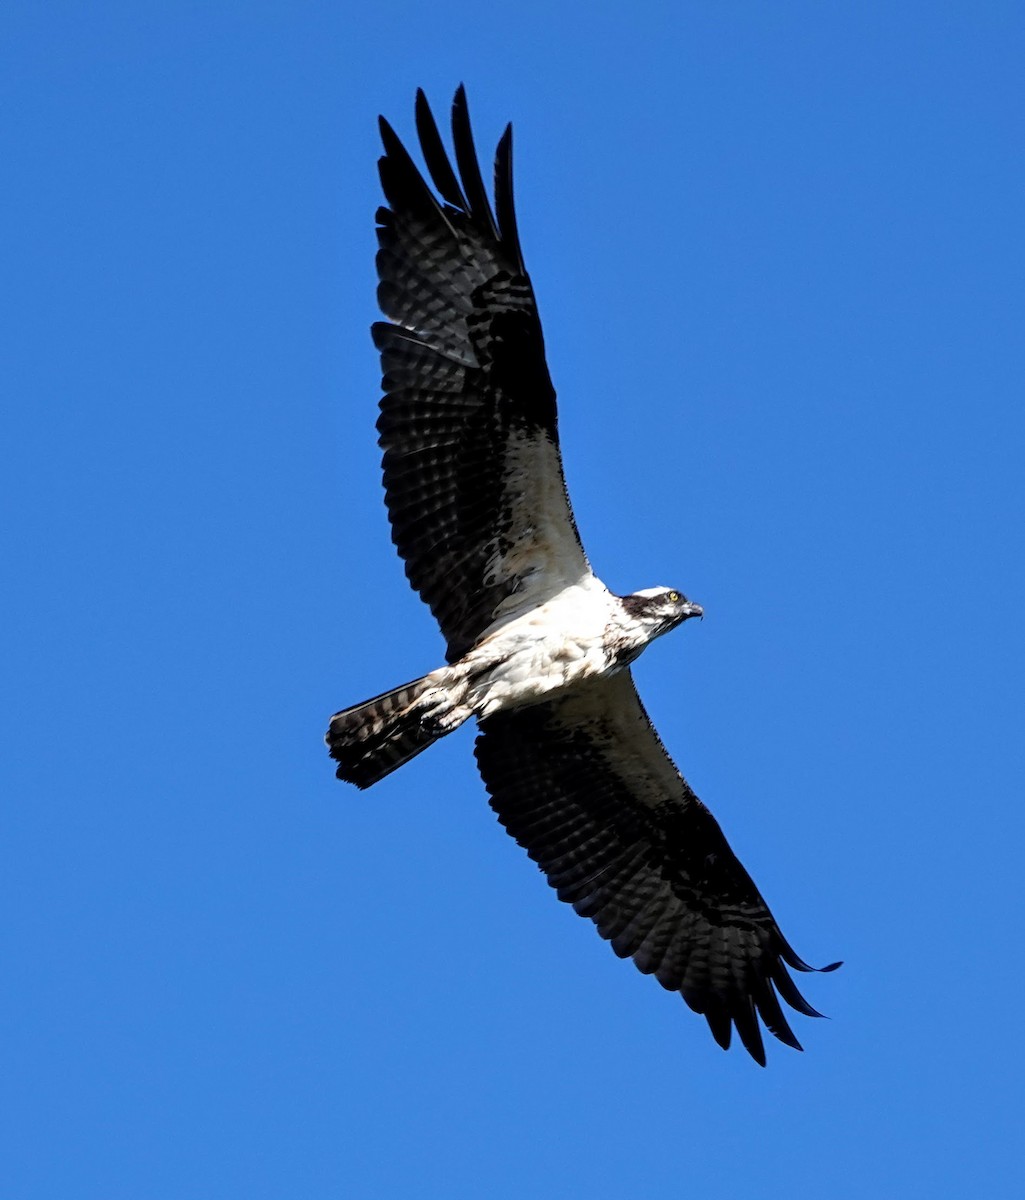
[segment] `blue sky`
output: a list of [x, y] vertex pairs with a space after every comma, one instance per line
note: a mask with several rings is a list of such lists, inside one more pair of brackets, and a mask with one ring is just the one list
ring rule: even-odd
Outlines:
[[[0, 1011], [5, 1195], [34, 1198], [620, 1197], [1007, 1197], [1020, 1195], [1022, 742], [1023, 158], [1025, 15], [1017, 3], [441, 4], [114, 4], [7, 4], [0, 18], [3, 304], [4, 777]], [[656, 646], [636, 669], [643, 696], [673, 755], [720, 822], [802, 956], [847, 965], [806, 988], [831, 1021], [794, 1020], [805, 1054], [772, 1044], [768, 1069], [715, 1047], [702, 1020], [616, 957], [554, 894], [489, 812], [465, 729], [366, 795], [335, 782], [320, 740], [330, 712], [439, 664], [443, 646], [390, 547], [373, 437], [379, 374], [371, 342], [378, 112], [408, 137], [417, 85], [441, 113], [465, 80], [482, 149], [514, 120], [521, 230], [545, 325], [571, 491], [592, 562], [614, 590], [672, 583], [705, 605], [707, 615]]]

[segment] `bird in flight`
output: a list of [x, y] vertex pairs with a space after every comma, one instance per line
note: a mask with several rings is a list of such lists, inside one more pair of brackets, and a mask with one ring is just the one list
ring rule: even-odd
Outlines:
[[559, 448], [556, 406], [533, 289], [524, 265], [514, 210], [511, 126], [497, 143], [493, 209], [477, 161], [464, 89], [457, 89], [452, 110], [453, 163], [422, 90], [416, 96], [416, 128], [432, 190], [389, 124], [381, 117], [380, 177], [387, 205], [377, 211], [379, 303], [388, 320], [372, 326], [384, 373], [379, 430], [387, 508], [395, 542], [411, 584], [432, 611], [447, 642], [447, 665], [333, 716], [326, 738], [339, 778], [366, 789], [472, 717], [477, 720], [476, 759], [497, 818], [542, 870], [560, 898], [593, 922], [612, 948], [704, 1016], [718, 1045], [729, 1048], [733, 1028], [754, 1060], [766, 1064], [760, 1022], [781, 1042], [801, 1050], [779, 1001], [808, 1016], [820, 1016], [801, 995], [787, 969], [814, 971], [794, 952], [714, 819], [673, 764], [639, 699], [629, 667], [650, 643], [703, 611], [679, 589], [660, 586], [616, 596], [595, 576], [584, 552], [566, 492]]

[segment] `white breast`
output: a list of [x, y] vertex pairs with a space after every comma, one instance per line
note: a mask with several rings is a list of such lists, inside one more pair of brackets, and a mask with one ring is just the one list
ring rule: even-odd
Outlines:
[[604, 672], [608, 665], [604, 647], [606, 629], [618, 609], [617, 601], [589, 571], [581, 580], [566, 587], [536, 608], [510, 621], [489, 634], [463, 661], [470, 677], [469, 701], [477, 715], [485, 717], [501, 710], [536, 701], [555, 690]]

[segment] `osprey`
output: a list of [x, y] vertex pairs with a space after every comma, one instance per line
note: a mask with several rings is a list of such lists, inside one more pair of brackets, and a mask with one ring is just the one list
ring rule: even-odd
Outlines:
[[584, 553], [565, 488], [557, 432], [556, 407], [533, 290], [523, 262], [513, 203], [511, 126], [496, 147], [494, 212], [476, 158], [464, 89], [458, 88], [452, 111], [454, 167], [422, 90], [416, 96], [416, 126], [433, 192], [388, 123], [381, 117], [380, 178], [388, 206], [377, 210], [379, 303], [388, 320], [372, 326], [384, 372], [379, 430], [386, 501], [395, 543], [412, 585], [433, 612], [447, 642], [447, 666], [333, 716], [326, 739], [340, 779], [368, 788], [473, 716], [478, 721], [476, 760], [499, 820], [539, 866], [561, 899], [592, 920], [612, 948], [704, 1016], [718, 1045], [729, 1048], [733, 1026], [757, 1063], [766, 1063], [758, 1017], [780, 1041], [801, 1050], [778, 1001], [817, 1017], [786, 970], [814, 971], [794, 952], [710, 813], [677, 770], [642, 707], [629, 667], [650, 642], [703, 611], [680, 591], [662, 586], [616, 596], [595, 576]]

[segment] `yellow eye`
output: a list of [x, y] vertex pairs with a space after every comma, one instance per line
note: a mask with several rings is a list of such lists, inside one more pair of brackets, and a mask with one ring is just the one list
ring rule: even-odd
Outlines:
[[677, 603], [681, 600], [681, 596], [679, 592], [673, 590], [668, 592], [667, 598], [669, 602], [673, 603]]

